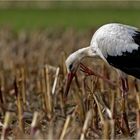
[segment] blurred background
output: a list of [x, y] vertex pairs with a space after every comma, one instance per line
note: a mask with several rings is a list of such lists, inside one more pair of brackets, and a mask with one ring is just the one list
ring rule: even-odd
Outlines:
[[[38, 63], [46, 63], [57, 64], [56, 57], [59, 58], [59, 55], [54, 57], [54, 52], [57, 51], [58, 53], [63, 51], [68, 54], [78, 49], [89, 45], [91, 37], [96, 29], [100, 26], [107, 23], [114, 22], [118, 22], [135, 26], [140, 27], [140, 1], [104, 1], [100, 0], [96, 1], [89, 0], [91, 1], [75, 0], [71, 1], [67, 0], [56, 0], [58, 1], [50, 0], [36, 0], [32, 1], [12, 0], [0, 0], [0, 38], [0, 42], [1, 63], [5, 61], [5, 56], [8, 55], [8, 61], [4, 64], [9, 66], [14, 61], [18, 63], [16, 57], [19, 57], [18, 61], [26, 61], [28, 53], [31, 58], [37, 57], [38, 50], [46, 59], [42, 59], [38, 61], [46, 61]], [[4, 43], [4, 39], [6, 45], [1, 45]], [[9, 40], [8, 42], [6, 39], [7, 37]], [[9, 46], [11, 46], [10, 51]]]
[[[90, 67], [102, 74], [106, 77], [116, 82], [116, 87], [112, 87], [102, 80], [95, 77], [86, 77], [82, 72], [78, 71], [78, 78], [72, 84], [68, 100], [68, 102], [64, 102], [63, 98], [66, 79], [66, 75], [65, 60], [68, 55], [80, 48], [88, 46], [93, 35], [97, 28], [106, 23], [117, 22], [134, 26], [140, 28], [140, 1], [114, 1], [110, 0], [106, 1], [99, 0], [95, 1], [90, 0], [86, 1], [80, 0], [23, 0], [0, 0], [0, 134], [5, 140], [9, 135], [9, 139], [14, 136], [17, 138], [24, 138], [28, 139], [35, 134], [39, 139], [48, 138], [63, 139], [66, 132], [67, 132], [66, 137], [70, 139], [77, 139], [84, 134], [87, 139], [101, 139], [102, 135], [105, 140], [110, 135], [105, 132], [109, 132], [108, 121], [110, 120], [104, 111], [103, 112], [105, 121], [103, 130], [98, 112], [100, 112], [99, 107], [97, 110], [96, 100], [93, 98], [97, 92], [97, 97], [100, 96], [99, 101], [103, 111], [105, 109], [103, 104], [107, 103], [110, 106], [113, 116], [120, 119], [122, 107], [120, 101], [121, 97], [121, 93], [119, 89], [119, 76], [109, 67], [100, 60], [87, 60]], [[136, 134], [136, 112], [140, 117], [140, 104], [138, 98], [136, 103], [136, 92], [134, 79], [130, 80], [131, 94], [129, 94], [128, 101], [128, 108], [127, 108], [131, 133], [131, 140]], [[116, 119], [118, 127], [112, 126], [109, 129], [113, 131], [113, 137], [120, 138], [124, 138], [124, 136], [130, 136], [128, 130], [120, 129], [120, 120]], [[93, 111], [94, 117], [89, 117], [92, 121], [86, 129], [82, 131], [84, 121], [87, 122], [86, 118], [87, 113], [91, 108]], [[66, 123], [68, 128], [66, 131], [63, 126], [66, 120], [71, 123]], [[9, 116], [5, 114], [8, 111], [12, 112]], [[39, 120], [34, 112], [38, 112], [37, 116], [41, 116]], [[1, 124], [5, 121], [6, 127]], [[54, 86], [54, 92], [50, 92]], [[30, 124], [34, 118], [33, 125]], [[57, 84], [53, 86], [53, 82]], [[10, 119], [14, 121], [10, 123]], [[140, 121], [137, 119], [138, 125]], [[8, 116], [9, 120], [5, 118]], [[115, 103], [117, 106], [115, 109]], [[58, 80], [55, 82], [54, 79]], [[58, 74], [56, 73], [58, 69]]]
[[67, 0], [56, 0], [58, 1], [50, 0], [35, 0], [31, 1], [25, 0], [26, 1], [18, 0], [11, 0], [7, 1], [0, 0], [0, 21], [1, 27], [6, 26], [8, 26], [12, 28], [17, 31], [24, 29], [28, 29], [33, 30], [31, 29], [50, 28], [55, 28], [53, 27], [60, 28], [75, 28], [79, 30], [87, 30], [101, 25], [106, 23], [113, 22], [120, 22], [126, 24], [130, 24], [135, 26], [139, 26], [140, 24], [139, 12], [140, 8], [140, 2], [138, 1], [113, 1], [111, 0], [107, 1], [97, 0], [99, 1], [89, 0], [91, 1], [75, 0], [71, 1]]

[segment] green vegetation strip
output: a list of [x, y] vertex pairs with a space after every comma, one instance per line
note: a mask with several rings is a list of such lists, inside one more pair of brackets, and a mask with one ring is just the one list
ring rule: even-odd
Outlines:
[[0, 12], [0, 27], [7, 26], [8, 26], [18, 31], [19, 30], [27, 29], [30, 30], [38, 28], [61, 28], [59, 27], [68, 28], [75, 28], [81, 30], [89, 29], [106, 23], [115, 22], [120, 22], [126, 24], [128, 24], [140, 27], [140, 9], [124, 9], [126, 10], [120, 9], [66, 9], [62, 8], [64, 9], [50, 9], [46, 10], [36, 9], [1, 9]]

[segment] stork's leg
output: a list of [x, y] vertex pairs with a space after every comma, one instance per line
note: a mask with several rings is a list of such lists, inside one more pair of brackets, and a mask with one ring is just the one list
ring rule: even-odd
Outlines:
[[98, 77], [102, 79], [108, 83], [113, 86], [116, 86], [116, 84], [112, 81], [108, 79], [102, 75], [96, 72], [95, 72], [89, 68], [84, 65], [85, 64], [80, 63], [80, 70], [86, 74], [86, 76], [88, 76], [93, 75]]
[[121, 126], [122, 130], [125, 135], [130, 135], [130, 131], [129, 127], [128, 120], [126, 112], [126, 102], [127, 94], [129, 89], [128, 84], [128, 80], [125, 76], [125, 78], [121, 77], [120, 79], [121, 81], [121, 85], [122, 99], [122, 109], [121, 122]]

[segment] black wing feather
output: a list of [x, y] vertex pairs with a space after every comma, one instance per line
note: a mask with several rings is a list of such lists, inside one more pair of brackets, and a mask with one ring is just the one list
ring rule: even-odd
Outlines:
[[133, 41], [140, 46], [140, 31], [135, 31], [135, 35], [134, 35], [131, 37], [135, 40]]
[[133, 50], [131, 53], [127, 52], [123, 52], [123, 55], [119, 56], [112, 56], [108, 55], [107, 57], [107, 61], [110, 62], [108, 63], [115, 67], [130, 75], [135, 76], [135, 77], [140, 79], [140, 31], [136, 31], [134, 35], [131, 37], [133, 38], [135, 43], [139, 45], [139, 46], [138, 50]]

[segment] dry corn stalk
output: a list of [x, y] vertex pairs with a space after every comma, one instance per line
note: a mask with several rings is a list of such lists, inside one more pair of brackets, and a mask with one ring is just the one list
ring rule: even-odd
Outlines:
[[107, 120], [105, 120], [103, 124], [103, 139], [109, 139], [109, 121]]
[[48, 119], [51, 119], [52, 118], [53, 108], [52, 100], [52, 96], [50, 88], [50, 81], [49, 74], [49, 70], [47, 66], [46, 65], [44, 69], [45, 77], [45, 94], [44, 92], [45, 96], [45, 105]]
[[140, 129], [140, 101], [139, 92], [136, 92], [136, 96], [138, 109], [137, 108], [136, 115], [136, 120], [137, 128], [138, 130], [137, 131]]
[[56, 87], [57, 82], [60, 69], [59, 66], [56, 70], [55, 78], [52, 89], [52, 95], [54, 95]]
[[32, 136], [36, 133], [39, 121], [39, 113], [38, 112], [34, 112], [34, 113], [31, 125], [31, 136]]
[[91, 122], [93, 114], [92, 110], [89, 110], [86, 115], [86, 116], [82, 130], [81, 137], [80, 135], [80, 140], [84, 140], [85, 138], [86, 133], [89, 126], [90, 121]]
[[54, 138], [53, 129], [54, 127], [52, 119], [49, 123], [49, 127], [47, 139], [49, 140], [53, 140]]
[[64, 126], [62, 130], [62, 132], [60, 136], [60, 140], [63, 140], [65, 135], [70, 122], [71, 118], [71, 117], [72, 116], [68, 115], [64, 124]]
[[100, 105], [96, 97], [97, 96], [93, 94], [94, 99], [97, 105], [99, 115], [102, 125], [104, 122], [104, 120], [103, 113], [102, 113]]
[[110, 139], [113, 140], [115, 137], [115, 121], [116, 120], [112, 119], [110, 121], [110, 126], [111, 134]]
[[137, 128], [136, 136], [136, 140], [140, 140], [140, 127], [138, 130]]
[[23, 103], [21, 91], [20, 81], [21, 83], [20, 74], [19, 70], [17, 70], [16, 73], [16, 77], [14, 83], [15, 91], [17, 98], [17, 102], [18, 116], [18, 122], [20, 131], [23, 132], [24, 131], [24, 127], [23, 112]]
[[6, 138], [8, 128], [10, 123], [11, 117], [11, 116], [10, 112], [6, 112], [4, 120], [3, 129], [2, 128], [1, 140], [5, 140]]
[[139, 96], [140, 92], [136, 92], [136, 98], [138, 109], [139, 111], [140, 109], [140, 94]]
[[21, 93], [23, 101], [24, 107], [26, 104], [26, 94], [25, 81], [25, 69], [22, 67], [20, 70], [21, 78], [20, 76], [21, 80], [20, 87], [21, 85], [20, 89], [21, 87]]
[[44, 75], [44, 69], [41, 69], [41, 82], [40, 80], [41, 89], [42, 97], [42, 101], [43, 105], [42, 106], [43, 110], [47, 111], [46, 108], [46, 101], [47, 103], [46, 98], [46, 90], [45, 77], [44, 79], [45, 75], [44, 77], [45, 73]]

